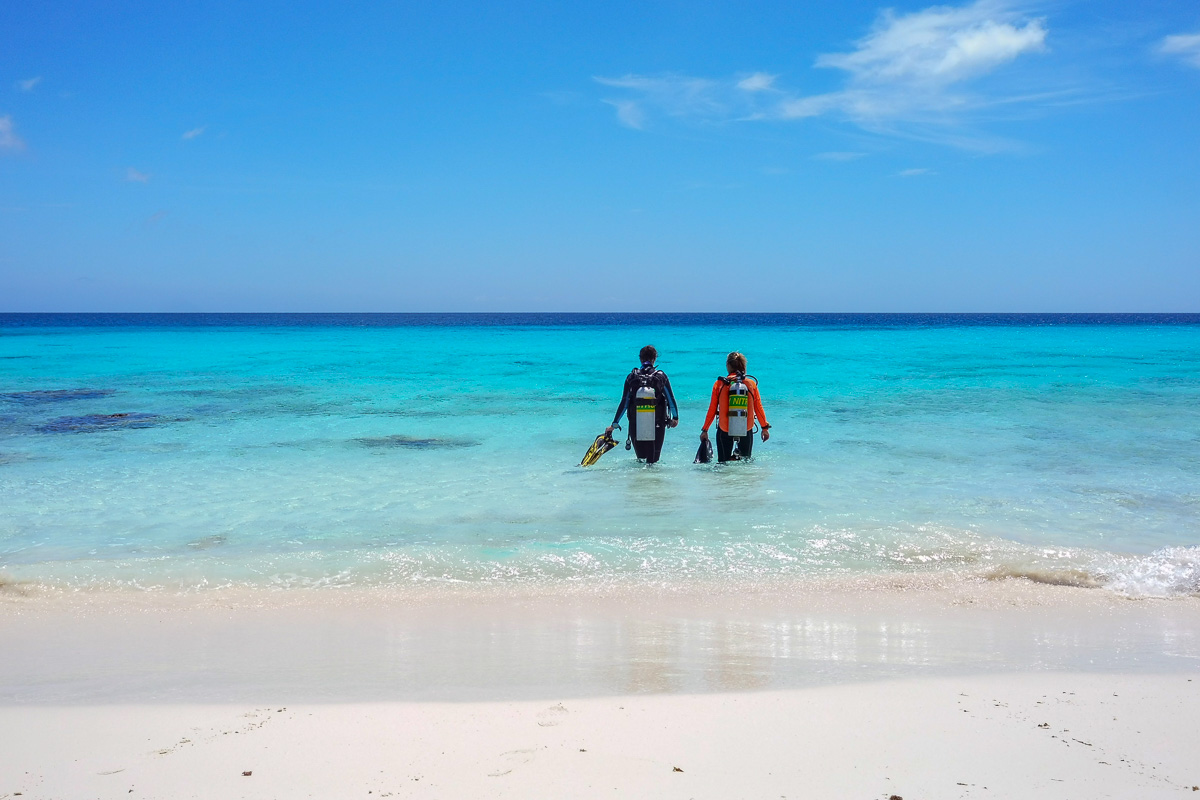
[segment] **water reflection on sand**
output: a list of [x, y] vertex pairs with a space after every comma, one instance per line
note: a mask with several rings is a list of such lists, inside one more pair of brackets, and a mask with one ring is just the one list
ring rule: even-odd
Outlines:
[[0, 599], [0, 631], [7, 656], [0, 664], [0, 703], [172, 701], [469, 700], [649, 693], [721, 692], [775, 689], [898, 677], [1047, 670], [1165, 672], [1200, 667], [1200, 598], [1130, 602], [1099, 590], [1045, 586], [1015, 580], [948, 589], [817, 592], [784, 597], [724, 595], [688, 596], [391, 597], [365, 592], [214, 592], [187, 597], [57, 598], [11, 593]]

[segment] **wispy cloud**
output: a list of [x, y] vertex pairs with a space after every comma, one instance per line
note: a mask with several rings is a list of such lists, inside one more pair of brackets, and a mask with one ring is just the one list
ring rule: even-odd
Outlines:
[[37, 76], [31, 78], [17, 81], [16, 85], [19, 90], [23, 92], [32, 92], [43, 80], [41, 76]]
[[[645, 128], [654, 114], [707, 122], [727, 122], [757, 120], [795, 120], [824, 116], [843, 119], [875, 132], [940, 140], [933, 128], [955, 128], [970, 120], [972, 112], [1037, 101], [1038, 93], [1004, 96], [969, 91], [972, 82], [995, 72], [1025, 54], [1045, 51], [1048, 32], [1044, 19], [1027, 17], [1001, 0], [978, 0], [962, 7], [936, 6], [901, 15], [889, 10], [880, 14], [869, 33], [848, 52], [819, 55], [813, 66], [843, 72], [842, 87], [824, 94], [806, 95], [779, 86], [779, 76], [761, 72], [721, 80], [678, 75], [645, 76], [633, 74], [618, 78], [595, 78], [602, 86], [626, 91], [631, 97], [605, 100], [617, 108], [619, 118], [631, 106], [638, 108], [639, 129]], [[985, 138], [957, 133], [942, 139], [943, 143], [988, 149]]]
[[627, 127], [637, 130], [643, 130], [645, 122], [645, 115], [640, 105], [633, 101], [627, 101], [610, 100], [606, 102], [615, 107], [618, 121]]
[[651, 108], [672, 117], [706, 117], [721, 116], [729, 113], [731, 107], [719, 96], [720, 83], [711, 80], [675, 75], [653, 76], [627, 75], [619, 78], [595, 77], [596, 82], [604, 86], [632, 92], [639, 97], [635, 100], [626, 98], [604, 100], [616, 109], [618, 120], [626, 126], [640, 130], [644, 128], [647, 118], [646, 109]]
[[897, 177], [913, 177], [937, 174], [927, 168], [908, 168], [897, 173]]
[[1028, 51], [1042, 49], [1047, 32], [1041, 19], [1021, 20], [1017, 14], [990, 0], [981, 1], [961, 8], [934, 7], [899, 17], [891, 9], [882, 13], [868, 36], [858, 42], [858, 47], [851, 53], [821, 55], [816, 66], [837, 68], [850, 72], [855, 83], [873, 85], [897, 85], [944, 86], [986, 73]]
[[128, 167], [126, 173], [126, 182], [148, 183], [151, 177], [150, 174], [142, 172], [132, 167]]
[[1159, 47], [1160, 52], [1180, 57], [1186, 64], [1200, 68], [1200, 33], [1192, 34], [1171, 35], [1164, 38]]
[[194, 139], [202, 135], [206, 131], [206, 126], [201, 126], [184, 132], [181, 137], [184, 140], [189, 140]]
[[745, 91], [756, 92], [765, 91], [771, 89], [774, 82], [778, 76], [761, 72], [757, 72], [737, 82], [737, 88], [741, 89]]
[[0, 117], [0, 152], [9, 151], [7, 152], [18, 151], [24, 149], [25, 145], [24, 141], [16, 134], [13, 122], [11, 116], [7, 115]]
[[784, 117], [808, 117], [836, 110], [859, 122], [926, 117], [931, 114], [959, 113], [990, 101], [965, 95], [960, 87], [970, 80], [992, 72], [1024, 53], [1043, 50], [1047, 31], [1042, 19], [1024, 19], [994, 0], [983, 0], [960, 8], [934, 7], [899, 17], [889, 9], [879, 16], [871, 33], [859, 42], [853, 52], [821, 55], [816, 62], [816, 67], [838, 69], [848, 73], [847, 85], [841, 91], [783, 102], [781, 109]]

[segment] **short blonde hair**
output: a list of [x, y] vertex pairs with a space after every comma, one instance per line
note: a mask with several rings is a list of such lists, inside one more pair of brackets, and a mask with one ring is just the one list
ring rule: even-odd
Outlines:
[[726, 364], [728, 372], [740, 374], [745, 373], [747, 368], [747, 358], [741, 353], [735, 350], [727, 356]]

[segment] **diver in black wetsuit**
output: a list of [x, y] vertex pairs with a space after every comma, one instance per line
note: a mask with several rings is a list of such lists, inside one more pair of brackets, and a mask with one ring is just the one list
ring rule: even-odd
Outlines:
[[[641, 367], [633, 370], [625, 380], [622, 399], [614, 417], [614, 421], [605, 431], [610, 435], [619, 422], [623, 413], [627, 414], [628, 431], [638, 458], [654, 464], [659, 458], [667, 427], [676, 427], [679, 419], [677, 404], [666, 372], [656, 369], [657, 350], [648, 345], [640, 350]], [[636, 435], [635, 404], [632, 397], [641, 386], [649, 386], [655, 390], [655, 435], [653, 441], [638, 441]]]

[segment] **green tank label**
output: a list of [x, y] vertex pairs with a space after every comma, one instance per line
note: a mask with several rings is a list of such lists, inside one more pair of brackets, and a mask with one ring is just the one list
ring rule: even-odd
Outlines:
[[731, 394], [729, 398], [729, 409], [748, 409], [748, 395], [735, 395]]
[[649, 401], [637, 401], [637, 412], [654, 412], [656, 408], [656, 403], [653, 400]]

